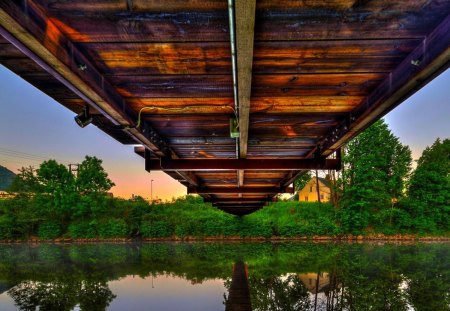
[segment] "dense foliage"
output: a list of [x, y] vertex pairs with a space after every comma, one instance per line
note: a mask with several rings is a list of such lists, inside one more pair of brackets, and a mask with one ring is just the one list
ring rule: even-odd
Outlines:
[[[409, 181], [409, 188], [407, 189], [411, 160], [411, 151], [392, 134], [383, 121], [379, 121], [348, 144], [343, 158], [344, 167], [334, 191], [339, 199], [336, 207], [329, 203], [321, 203], [290, 201], [273, 203], [250, 215], [242, 217], [235, 217], [214, 208], [199, 197], [190, 196], [159, 204], [150, 204], [141, 198], [126, 200], [108, 196], [107, 191], [114, 185], [103, 168], [99, 159], [87, 156], [74, 176], [65, 166], [53, 160], [43, 162], [37, 170], [30, 167], [21, 169], [9, 189], [17, 196], [0, 201], [0, 240], [31, 238], [38, 237], [42, 239], [67, 238], [96, 238], [141, 237], [145, 238], [236, 237], [290, 237], [324, 235], [330, 236], [354, 234], [382, 233], [386, 234], [415, 233], [437, 235], [450, 234], [450, 140], [438, 141], [425, 150]], [[299, 189], [306, 182], [305, 175], [294, 183]]]
[[[37, 218], [32, 217], [40, 203], [34, 198], [19, 197], [3, 201], [0, 208], [0, 239], [6, 239], [29, 238], [35, 236], [45, 239], [53, 239], [58, 237], [71, 238], [106, 238], [129, 237], [157, 238], [222, 237], [270, 237], [275, 236], [286, 237], [324, 235], [335, 235], [341, 233], [336, 223], [334, 207], [330, 204], [323, 204], [307, 202], [278, 202], [250, 215], [243, 217], [236, 217], [216, 209], [209, 204], [204, 203], [200, 197], [187, 196], [170, 202], [150, 205], [142, 199], [125, 200], [117, 198], [103, 197], [101, 201], [92, 202], [85, 197], [80, 198], [82, 202], [75, 207], [72, 214], [67, 215], [67, 220], [56, 218], [50, 214], [39, 213]], [[76, 211], [81, 205], [83, 212]], [[100, 202], [104, 208], [97, 208]]]
[[412, 159], [409, 147], [402, 145], [397, 137], [392, 134], [382, 119], [374, 124], [350, 142], [347, 147], [343, 159], [344, 168], [341, 180], [342, 188], [342, 194], [340, 203], [341, 209], [341, 224], [345, 231], [352, 231], [356, 233], [361, 233], [369, 226], [384, 225], [396, 211], [392, 210], [392, 202], [396, 202], [403, 197], [406, 179], [409, 173]]
[[412, 175], [408, 189], [409, 199], [407, 202], [406, 207], [413, 219], [415, 226], [421, 231], [448, 231], [450, 227], [450, 139], [446, 139], [441, 142], [438, 138], [431, 147], [427, 147], [418, 161], [416, 169]]

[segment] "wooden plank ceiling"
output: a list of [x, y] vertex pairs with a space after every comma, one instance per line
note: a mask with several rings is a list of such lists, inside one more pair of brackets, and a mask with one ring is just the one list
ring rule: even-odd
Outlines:
[[[338, 163], [324, 160], [346, 141], [389, 111], [449, 66], [450, 52], [450, 0], [332, 0], [291, 1], [287, 0], [234, 0], [231, 11], [226, 0], [199, 1], [171, 0], [30, 0], [14, 1], [0, 0], [0, 63], [78, 114], [86, 105], [91, 107], [95, 125], [122, 143], [143, 145], [135, 150], [146, 158], [147, 169], [167, 169], [167, 173], [187, 186], [190, 193], [198, 193], [221, 209], [239, 215], [250, 213], [261, 207], [278, 193], [283, 192], [304, 169], [315, 167], [338, 168]], [[230, 121], [237, 114], [239, 118], [240, 139], [230, 138]], [[219, 170], [221, 159], [237, 159], [226, 163], [227, 170]], [[142, 114], [141, 126], [136, 127], [140, 110]], [[230, 38], [230, 11], [232, 25]]]

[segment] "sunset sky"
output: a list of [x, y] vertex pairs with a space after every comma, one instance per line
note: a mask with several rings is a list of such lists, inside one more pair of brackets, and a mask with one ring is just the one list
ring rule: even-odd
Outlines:
[[[0, 164], [15, 172], [21, 167], [31, 165], [37, 167], [44, 160], [52, 158], [64, 164], [81, 162], [85, 155], [95, 156], [103, 160], [104, 167], [116, 185], [112, 190], [115, 195], [128, 198], [135, 194], [150, 198], [150, 182], [153, 178], [153, 198], [169, 199], [186, 194], [186, 188], [162, 172], [147, 173], [144, 169], [144, 162], [142, 158], [134, 154], [133, 147], [122, 145], [92, 125], [82, 129], [73, 121], [74, 113], [64, 107], [0, 65]], [[402, 143], [410, 146], [414, 160], [418, 158], [425, 147], [432, 144], [437, 137], [450, 138], [450, 70], [448, 70], [386, 116], [386, 120], [394, 134], [399, 137]]]

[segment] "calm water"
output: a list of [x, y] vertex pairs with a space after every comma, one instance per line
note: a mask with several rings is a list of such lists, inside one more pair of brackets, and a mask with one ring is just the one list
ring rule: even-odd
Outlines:
[[0, 310], [164, 310], [406, 310], [426, 310], [441, 311], [450, 310], [450, 243], [402, 245], [277, 243], [198, 243], [186, 244], [164, 243], [144, 244], [50, 245], [0, 245]]

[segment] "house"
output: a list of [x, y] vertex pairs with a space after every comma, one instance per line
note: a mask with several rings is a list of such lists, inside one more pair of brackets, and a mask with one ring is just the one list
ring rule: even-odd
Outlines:
[[[304, 187], [304, 188], [299, 191], [299, 201], [306, 202], [318, 202], [318, 193], [316, 185], [317, 178], [313, 177]], [[319, 186], [320, 202], [326, 202], [330, 201], [331, 195], [331, 183], [329, 179], [319, 177]]]
[[302, 282], [305, 286], [309, 292], [314, 293], [318, 292], [319, 293], [324, 291], [330, 284], [330, 277], [328, 273], [326, 272], [320, 272], [319, 274], [315, 273], [312, 273], [298, 274], [298, 277]]

